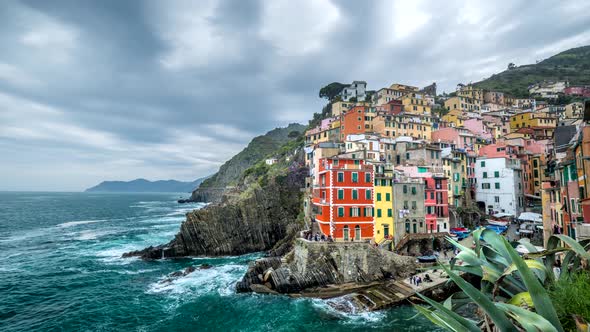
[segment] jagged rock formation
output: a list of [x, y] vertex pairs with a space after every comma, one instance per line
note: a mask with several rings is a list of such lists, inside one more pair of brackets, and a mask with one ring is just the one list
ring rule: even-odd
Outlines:
[[364, 283], [381, 280], [388, 278], [405, 278], [416, 271], [417, 264], [414, 257], [401, 256], [389, 251], [382, 250], [367, 243], [341, 243], [311, 242], [298, 239], [292, 252], [285, 256], [284, 260], [274, 257], [262, 258], [252, 263], [242, 280], [236, 286], [238, 292], [247, 292], [264, 290], [268, 292], [289, 293], [297, 293], [309, 288], [325, 286], [329, 284], [358, 283]]
[[296, 159], [287, 174], [265, 175], [264, 181], [254, 176], [246, 177], [242, 186], [248, 190], [227, 194], [222, 204], [212, 205], [200, 210], [196, 210], [187, 214], [187, 219], [181, 226], [180, 231], [170, 243], [125, 254], [125, 256], [139, 256], [145, 259], [171, 258], [169, 257], [236, 255], [272, 249], [276, 244], [287, 238], [292, 238], [303, 227], [302, 220], [297, 219], [301, 209], [301, 192], [308, 170]]
[[263, 135], [256, 137], [250, 142], [246, 148], [237, 154], [221, 166], [218, 172], [203, 182], [191, 195], [191, 200], [195, 202], [220, 202], [227, 190], [237, 185], [244, 171], [256, 163], [272, 154], [285, 144], [299, 138], [305, 129], [305, 126], [293, 123], [284, 128], [276, 128]]

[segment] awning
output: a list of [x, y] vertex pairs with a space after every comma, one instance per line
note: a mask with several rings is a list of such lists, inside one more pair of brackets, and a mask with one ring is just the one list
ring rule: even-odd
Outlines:
[[522, 212], [518, 218], [520, 220], [524, 220], [536, 222], [541, 223], [542, 221], [542, 215], [537, 213], [529, 212]]

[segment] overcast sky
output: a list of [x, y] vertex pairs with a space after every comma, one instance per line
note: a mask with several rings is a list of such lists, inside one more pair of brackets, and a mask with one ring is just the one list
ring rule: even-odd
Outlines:
[[0, 1], [0, 190], [37, 190], [70, 191], [82, 190], [103, 180], [130, 180], [135, 178], [192, 180], [213, 173], [223, 162], [242, 149], [252, 137], [291, 122], [306, 122], [325, 102], [318, 98], [319, 87], [334, 81], [366, 80], [370, 90], [398, 82], [421, 86], [437, 82], [440, 90], [452, 91], [457, 83], [475, 81], [505, 69], [510, 61], [518, 65], [533, 62], [569, 48], [590, 44], [590, 1], [582, 1], [421, 1], [238, 0], [152, 1], [6, 1]]

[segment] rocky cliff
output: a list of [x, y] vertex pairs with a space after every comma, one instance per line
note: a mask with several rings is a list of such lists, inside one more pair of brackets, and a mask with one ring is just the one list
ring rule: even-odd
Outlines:
[[301, 214], [302, 194], [300, 188], [303, 188], [308, 169], [304, 167], [302, 162], [303, 154], [300, 148], [298, 152], [282, 164], [266, 166], [263, 162], [245, 174], [235, 190], [225, 193], [222, 203], [214, 204], [205, 208], [188, 213], [186, 221], [182, 224], [179, 232], [170, 243], [125, 254], [125, 256], [139, 256], [145, 259], [156, 259], [173, 257], [235, 255], [270, 250], [277, 245], [278, 255], [285, 251], [279, 248], [282, 243], [288, 243], [303, 226]]
[[238, 185], [244, 171], [263, 159], [269, 157], [275, 157], [274, 153], [288, 142], [294, 141], [300, 138], [306, 127], [299, 124], [291, 124], [286, 127], [272, 130], [263, 135], [256, 137], [250, 142], [246, 148], [237, 154], [221, 166], [217, 173], [204, 181], [191, 195], [191, 201], [202, 202], [217, 202], [221, 201], [225, 192]]
[[268, 257], [257, 260], [251, 264], [247, 273], [236, 286], [238, 292], [260, 292], [297, 293], [310, 288], [325, 286], [331, 284], [356, 283], [365, 283], [392, 278], [405, 278], [416, 271], [417, 264], [414, 257], [402, 256], [378, 248], [367, 243], [342, 243], [312, 242], [301, 239], [297, 239], [293, 250], [282, 259], [275, 257]]

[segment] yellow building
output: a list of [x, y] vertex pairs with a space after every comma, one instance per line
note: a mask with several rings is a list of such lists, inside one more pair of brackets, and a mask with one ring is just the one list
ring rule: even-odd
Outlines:
[[388, 138], [393, 138], [401, 136], [408, 136], [419, 139], [431, 140], [432, 128], [432, 118], [429, 116], [419, 116], [403, 115], [377, 115], [372, 120], [372, 127], [374, 132]]
[[401, 99], [403, 107], [403, 111], [407, 114], [431, 115], [431, 108], [427, 100], [424, 95], [425, 94], [414, 92], [405, 94]]
[[456, 92], [458, 97], [462, 97], [470, 99], [472, 99], [481, 105], [484, 101], [484, 97], [485, 95], [483, 89], [479, 89], [470, 84], [466, 85], [459, 85], [459, 87]]
[[516, 114], [510, 117], [510, 127], [511, 131], [515, 131], [521, 128], [549, 127], [556, 127], [556, 119], [552, 116], [547, 113], [543, 112], [538, 112], [528, 111]]
[[464, 118], [462, 111], [458, 110], [455, 109], [450, 111], [441, 118], [441, 120], [450, 124], [453, 124], [450, 126], [457, 127], [463, 127], [464, 123]]
[[444, 106], [447, 110], [451, 111], [456, 110], [467, 112], [480, 112], [482, 105], [482, 101], [469, 97], [460, 96], [456, 96], [448, 99], [444, 102]]
[[394, 221], [392, 179], [392, 173], [389, 172], [384, 174], [375, 175], [374, 198], [373, 196], [374, 206], [374, 241], [379, 244], [385, 241], [394, 236]]
[[460, 205], [460, 196], [462, 196], [463, 190], [462, 185], [461, 160], [458, 158], [449, 156], [442, 159], [443, 171], [445, 175], [448, 179], [448, 198], [449, 206], [454, 206], [456, 207]]

